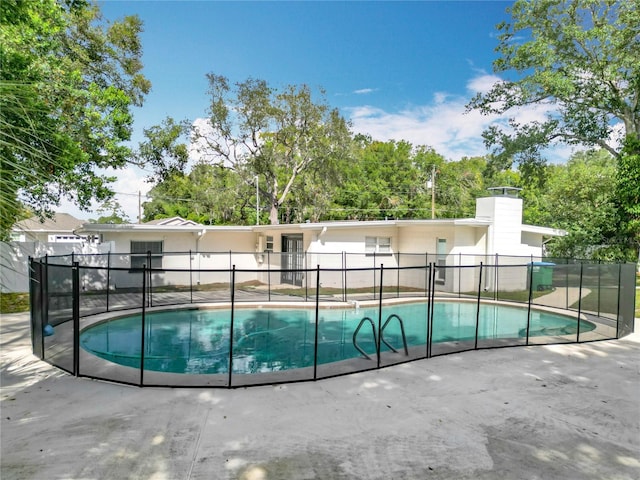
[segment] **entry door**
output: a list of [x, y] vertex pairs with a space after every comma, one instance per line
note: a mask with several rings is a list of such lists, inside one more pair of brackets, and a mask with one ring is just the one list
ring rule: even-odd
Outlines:
[[[303, 276], [302, 268], [304, 268], [303, 235], [282, 235], [282, 267], [283, 271], [281, 276], [281, 283], [302, 286]], [[285, 270], [294, 270], [292, 271], [284, 271]]]

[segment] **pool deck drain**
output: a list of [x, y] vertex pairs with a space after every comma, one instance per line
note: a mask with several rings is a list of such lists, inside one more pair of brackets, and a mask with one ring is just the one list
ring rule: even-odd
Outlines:
[[27, 314], [2, 315], [0, 329], [1, 387], [1, 427], [0, 476], [3, 480], [100, 479], [204, 480], [211, 479], [630, 479], [640, 478], [640, 332], [619, 340], [573, 345], [532, 346], [468, 352], [423, 360], [384, 369], [310, 383], [229, 390], [139, 388], [75, 378], [38, 360], [31, 354]]

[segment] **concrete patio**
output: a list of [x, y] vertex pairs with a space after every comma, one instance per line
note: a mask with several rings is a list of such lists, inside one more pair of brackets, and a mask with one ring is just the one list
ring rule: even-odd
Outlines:
[[2, 315], [0, 335], [1, 379], [1, 476], [2, 480], [107, 479], [191, 480], [202, 479], [629, 479], [640, 478], [640, 333], [619, 340], [575, 345], [537, 346], [477, 351], [438, 357], [375, 371], [308, 383], [231, 390], [137, 388], [73, 377], [36, 359], [31, 353], [27, 314]]

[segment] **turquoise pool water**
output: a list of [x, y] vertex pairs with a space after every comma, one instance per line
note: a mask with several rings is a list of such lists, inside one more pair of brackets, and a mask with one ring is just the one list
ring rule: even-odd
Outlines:
[[[227, 373], [229, 368], [231, 310], [183, 310], [146, 313], [144, 368], [148, 370], [190, 374]], [[233, 341], [233, 373], [257, 373], [307, 367], [314, 365], [315, 309], [245, 309], [235, 309]], [[83, 349], [99, 357], [122, 365], [140, 368], [142, 318], [139, 314], [94, 325], [81, 332], [80, 343]], [[362, 356], [353, 343], [353, 334], [363, 317], [371, 318], [378, 329], [378, 308], [320, 309], [318, 325], [318, 365]], [[476, 333], [476, 303], [436, 302], [434, 308], [432, 342], [473, 341]], [[522, 338], [526, 336], [527, 308], [481, 304], [478, 327], [478, 340]], [[408, 347], [427, 345], [427, 303], [411, 303], [383, 306], [381, 324], [393, 313], [403, 320]], [[577, 320], [565, 316], [532, 310], [529, 336], [550, 336], [576, 334]], [[370, 323], [365, 323], [358, 335], [358, 346], [375, 358], [376, 347]], [[403, 351], [399, 321], [392, 319], [384, 331], [384, 339], [398, 350]], [[591, 322], [581, 321], [580, 331], [585, 332], [596, 328]], [[389, 350], [382, 342], [381, 351]]]

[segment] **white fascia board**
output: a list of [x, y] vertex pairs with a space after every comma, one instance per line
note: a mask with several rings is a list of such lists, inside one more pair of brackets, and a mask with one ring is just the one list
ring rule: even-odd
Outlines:
[[458, 219], [454, 220], [454, 225], [459, 226], [482, 227], [492, 226], [493, 222], [489, 219], [468, 218], [470, 219]]
[[522, 231], [525, 232], [541, 234], [541, 235], [554, 237], [561, 236], [567, 236], [567, 231], [560, 229], [530, 225], [522, 224]]
[[481, 227], [485, 227], [491, 225], [491, 221], [480, 219], [471, 218], [467, 219], [448, 219], [408, 220], [402, 220], [398, 221], [398, 227], [409, 226], [458, 226]]
[[205, 231], [210, 232], [251, 232], [253, 227], [243, 226], [216, 226], [194, 225], [177, 225], [173, 226], [161, 225], [131, 224], [84, 224], [73, 232], [77, 234], [98, 233], [110, 233], [125, 232], [129, 233], [136, 232], [179, 233], [187, 233], [191, 232], [198, 233]]
[[261, 232], [277, 230], [296, 231], [321, 230], [326, 227], [328, 229], [380, 228], [386, 228], [420, 226], [454, 226], [458, 225], [462, 226], [483, 227], [490, 225], [491, 221], [482, 219], [471, 218], [467, 219], [440, 219], [408, 220], [384, 220], [362, 221], [344, 221], [292, 224], [262, 225], [252, 227], [254, 232]]
[[330, 229], [347, 229], [360, 228], [383, 227], [397, 227], [397, 221], [391, 220], [381, 220], [379, 221], [347, 221], [325, 222], [313, 223], [291, 224], [263, 225], [252, 227], [254, 232], [262, 232], [280, 230], [289, 232], [296, 231], [320, 231], [325, 228]]

